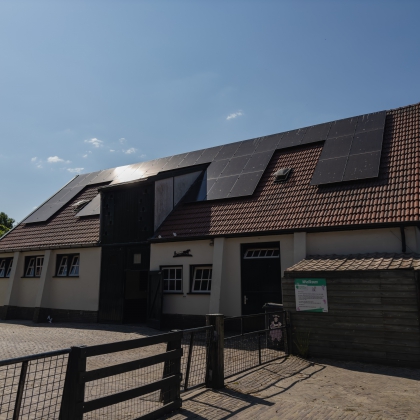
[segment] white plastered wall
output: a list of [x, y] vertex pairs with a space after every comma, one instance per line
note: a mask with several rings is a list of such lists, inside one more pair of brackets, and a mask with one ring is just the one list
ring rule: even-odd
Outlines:
[[[190, 267], [193, 265], [201, 265], [213, 264], [213, 246], [210, 245], [211, 240], [198, 240], [200, 241], [177, 242], [164, 243], [160, 244], [155, 243], [151, 245], [151, 249], [150, 270], [158, 270], [163, 266], [183, 266], [183, 294], [164, 294], [163, 305], [163, 313], [169, 313], [199, 315], [208, 313], [210, 298], [210, 294], [189, 294], [190, 290]], [[174, 252], [180, 252], [189, 249], [193, 257], [180, 257], [174, 258]]]
[[[101, 247], [93, 247], [91, 248], [78, 248], [53, 250], [51, 254], [49, 274], [45, 284], [41, 306], [45, 308], [74, 310], [97, 311], [99, 304], [100, 269], [101, 263]], [[79, 277], [55, 277], [57, 256], [60, 254], [80, 254]]]
[[[402, 247], [400, 228], [386, 228], [379, 229], [312, 233], [299, 232], [294, 234], [231, 238], [225, 238], [223, 246], [223, 256], [220, 305], [217, 311], [228, 316], [236, 316], [241, 314], [241, 258], [240, 254], [241, 244], [264, 242], [280, 242], [281, 270], [282, 277], [285, 270], [308, 255], [319, 254], [346, 254], [384, 252], [401, 253]], [[178, 242], [156, 244], [152, 244], [151, 255], [151, 270], [157, 270], [163, 265], [182, 265], [184, 276], [183, 290], [185, 294], [177, 295], [165, 294], [164, 299], [164, 313], [192, 314], [205, 314], [209, 308], [209, 295], [200, 296], [194, 295], [188, 295], [190, 280], [190, 265], [197, 264], [213, 264], [213, 247], [209, 246], [210, 240]], [[420, 252], [420, 233], [417, 228], [409, 227], [405, 229], [407, 252]], [[182, 251], [189, 248], [193, 257], [173, 258], [174, 251]]]
[[[63, 249], [48, 251], [42, 251], [20, 252], [17, 261], [17, 266], [12, 269], [12, 278], [0, 278], [0, 306], [5, 305], [24, 307], [39, 307], [59, 309], [97, 311], [99, 303], [99, 290], [101, 255], [101, 248], [81, 248]], [[80, 270], [79, 277], [55, 277], [57, 254], [80, 254]], [[45, 258], [41, 278], [24, 278], [24, 272], [25, 258], [29, 256], [44, 256], [50, 252], [49, 259]], [[15, 256], [14, 265], [16, 264], [16, 254], [0, 254], [0, 258]]]

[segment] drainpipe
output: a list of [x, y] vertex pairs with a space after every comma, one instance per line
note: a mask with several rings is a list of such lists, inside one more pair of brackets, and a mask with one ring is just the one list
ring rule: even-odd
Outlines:
[[406, 251], [406, 242], [405, 231], [403, 226], [401, 226], [400, 229], [401, 235], [402, 249], [402, 253], [405, 253]]

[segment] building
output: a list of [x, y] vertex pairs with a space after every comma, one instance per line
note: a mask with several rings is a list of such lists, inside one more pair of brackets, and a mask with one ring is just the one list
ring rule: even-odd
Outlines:
[[48, 315], [57, 320], [72, 320], [110, 322], [140, 322], [148, 319], [163, 319], [167, 324], [184, 326], [202, 322], [202, 314], [221, 313], [232, 316], [260, 312], [263, 303], [269, 301], [282, 302], [281, 278], [286, 270], [310, 255], [393, 253], [420, 253], [419, 221], [420, 146], [420, 103], [402, 108], [369, 114], [156, 160], [77, 176], [0, 240], [0, 315], [2, 319], [30, 319], [44, 323]]

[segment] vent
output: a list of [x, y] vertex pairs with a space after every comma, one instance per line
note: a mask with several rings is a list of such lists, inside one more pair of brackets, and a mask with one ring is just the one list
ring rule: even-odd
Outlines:
[[86, 200], [82, 200], [78, 201], [72, 205], [73, 209], [78, 212], [79, 211], [85, 207], [91, 200], [85, 199]]
[[283, 168], [274, 173], [274, 178], [275, 176], [274, 182], [277, 183], [284, 182], [288, 179], [290, 174], [292, 170], [291, 168]]

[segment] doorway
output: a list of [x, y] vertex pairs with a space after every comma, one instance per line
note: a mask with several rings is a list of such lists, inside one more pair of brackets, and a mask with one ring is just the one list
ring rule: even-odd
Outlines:
[[148, 276], [148, 271], [134, 270], [125, 270], [124, 295], [124, 308], [123, 323], [133, 323], [146, 322], [147, 318], [147, 298]]
[[282, 303], [281, 278], [280, 251], [280, 242], [267, 242], [265, 243], [241, 244], [241, 289], [242, 315], [256, 314], [263, 312], [262, 306], [267, 302]]

